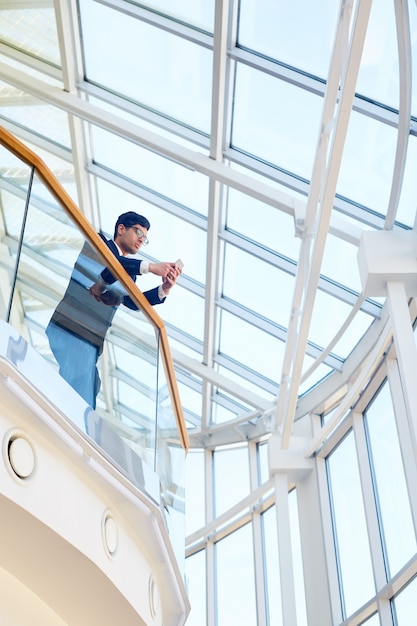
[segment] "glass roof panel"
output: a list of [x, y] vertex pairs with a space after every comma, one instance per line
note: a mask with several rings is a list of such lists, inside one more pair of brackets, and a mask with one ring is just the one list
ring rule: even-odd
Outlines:
[[0, 109], [1, 117], [8, 120], [25, 127], [30, 119], [31, 129], [42, 137], [50, 140], [63, 147], [68, 149], [72, 146], [69, 133], [68, 118], [66, 112], [54, 106], [12, 87], [0, 80]]
[[399, 104], [398, 65], [398, 49], [396, 37], [396, 22], [394, 4], [391, 0], [382, 0], [372, 5], [358, 79], [357, 92], [372, 99], [398, 109]]
[[289, 319], [294, 287], [294, 277], [267, 263], [262, 261], [247, 253], [233, 246], [225, 244], [225, 264], [223, 286], [223, 295], [232, 299], [266, 318], [273, 320], [277, 323], [286, 326]]
[[416, 192], [415, 177], [417, 169], [417, 137], [410, 135], [408, 141], [407, 160], [406, 160], [404, 176], [402, 183], [401, 192], [397, 214], [397, 220], [402, 223], [410, 227], [413, 227], [415, 219], [416, 201]]
[[146, 6], [152, 10], [174, 18], [209, 32], [213, 32], [214, 26], [214, 0], [196, 0], [191, 3], [189, 0], [176, 0], [174, 7], [170, 0], [154, 0], [151, 2], [133, 2], [139, 6]]
[[[211, 96], [212, 52], [194, 43], [131, 17], [92, 0], [81, 0], [80, 7], [87, 80], [169, 116], [203, 132], [208, 133], [210, 129]], [[109, 45], [108, 32], [111, 32], [112, 44]]]
[[[207, 35], [214, 25], [214, 1], [171, 5], [163, 0], [150, 3], [80, 1], [82, 36], [77, 60], [63, 41], [66, 77], [79, 85], [86, 113], [101, 108], [100, 128], [86, 124], [69, 132], [71, 117], [79, 118], [75, 94], [59, 91], [60, 106], [53, 97], [60, 73], [49, 64], [59, 61], [57, 33], [52, 1], [36, 7], [25, 4], [25, 17], [7, 30], [11, 4], [0, 15], [0, 38], [10, 38], [2, 51], [4, 64], [28, 75], [28, 91], [14, 86], [6, 71], [0, 89], [3, 119], [18, 132], [24, 127], [23, 138], [33, 137], [32, 145], [76, 200], [72, 152], [88, 168], [76, 180], [84, 205], [96, 227], [111, 236], [115, 217], [124, 210], [137, 210], [151, 218], [150, 245], [142, 256], [151, 260], [183, 258], [186, 266], [177, 288], [160, 312], [177, 355], [176, 367], [190, 424], [199, 425], [201, 406], [216, 426], [252, 409], [249, 395], [273, 402], [278, 392], [289, 322], [303, 234], [302, 230], [324, 100], [316, 93], [325, 87], [339, 7], [328, 0], [315, 8], [302, 4], [303, 20], [297, 3], [282, 6], [267, 0], [241, 0], [227, 16], [228, 52], [224, 59], [230, 80], [221, 83], [212, 72], [213, 53], [219, 43]], [[361, 230], [383, 228], [393, 179], [397, 136], [395, 111], [386, 108], [398, 105], [398, 84], [389, 72], [397, 72], [398, 57], [394, 34], [393, 7], [385, 0], [377, 7], [383, 21], [376, 20], [374, 6], [356, 92], [368, 97], [367, 88], [384, 103], [356, 100], [345, 145], [331, 223], [325, 246], [303, 365], [305, 376], [298, 391], [302, 393], [342, 364], [380, 310], [374, 302], [367, 299], [346, 333], [319, 367], [312, 367], [351, 312], [361, 288], [356, 256]], [[397, 220], [409, 227], [414, 225], [415, 200], [416, 138], [411, 135]], [[217, 98], [214, 123], [224, 131], [223, 157], [214, 162], [212, 181], [220, 182], [220, 196], [209, 192], [209, 176], [198, 172], [203, 159], [217, 151], [217, 136], [210, 137], [212, 105]], [[381, 53], [371, 43], [384, 28], [388, 47], [378, 66], [373, 56]], [[245, 186], [259, 182], [266, 194], [233, 188], [241, 175]], [[185, 151], [196, 154], [196, 172], [179, 164]], [[141, 146], [140, 137], [149, 132], [156, 137], [154, 153]], [[410, 3], [412, 47], [415, 51], [417, 7]], [[39, 190], [34, 202], [46, 213], [55, 210]], [[122, 384], [125, 368], [112, 353], [110, 359]], [[30, 95], [32, 85], [36, 94], [45, 82], [45, 104]], [[50, 24], [35, 30], [47, 8]], [[79, 70], [84, 71], [90, 83], [79, 82]], [[234, 387], [245, 389], [247, 395], [235, 396]], [[77, 34], [78, 17], [74, 11], [73, 33]], [[218, 235], [219, 245], [210, 246], [212, 235]], [[218, 373], [223, 378], [218, 387], [212, 380]], [[140, 287], [144, 289], [151, 277], [142, 277]], [[107, 36], [110, 26], [114, 37], [109, 47]], [[39, 39], [47, 28], [55, 35]], [[213, 364], [213, 369], [202, 362], [202, 354]], [[188, 367], [189, 359], [194, 359], [200, 368]], [[256, 198], [269, 195], [271, 205]], [[116, 403], [119, 384], [113, 383]], [[35, 309], [26, 297], [28, 312]], [[85, 59], [86, 69], [77, 65]]]
[[[21, 3], [17, 0], [14, 9], [0, 7], [0, 40], [35, 57], [60, 66], [60, 54], [53, 1], [43, 2], [41, 7], [35, 1], [32, 9], [27, 2], [19, 8]], [[7, 2], [9, 8], [11, 3]]]
[[236, 75], [232, 145], [237, 149], [242, 150], [268, 162], [306, 178], [311, 175], [323, 102], [321, 97], [269, 75], [242, 64], [237, 64]]
[[317, 365], [317, 361], [311, 357], [305, 355], [303, 363], [303, 375], [299, 389], [299, 394], [302, 395], [306, 393], [310, 390], [317, 384], [328, 376], [332, 374], [334, 370], [322, 363], [322, 364]]
[[[352, 111], [340, 171], [337, 187], [337, 193], [371, 209], [381, 215], [386, 215], [393, 176], [393, 168], [396, 150], [397, 130], [379, 121]], [[362, 147], [358, 151], [358, 146]]]
[[[181, 277], [176, 288], [181, 292], [172, 297], [172, 301], [167, 301], [161, 314], [165, 322], [174, 326], [199, 341], [203, 343], [204, 333], [204, 302], [203, 298], [198, 296], [187, 290], [181, 288]], [[178, 298], [182, 305], [178, 308]], [[185, 310], [188, 314], [184, 315]], [[186, 266], [183, 271], [186, 272]]]
[[93, 148], [93, 160], [98, 163], [149, 190], [155, 190], [159, 196], [170, 200], [203, 215], [207, 214], [208, 192], [208, 178], [202, 175], [130, 142], [92, 126]]
[[265, 248], [276, 251], [294, 260], [298, 260], [300, 240], [294, 237], [294, 219], [291, 215], [286, 214], [271, 206], [259, 201], [254, 198], [239, 192], [233, 189], [229, 189], [227, 211], [227, 228], [241, 234]]
[[[229, 368], [221, 366], [218, 367], [218, 372], [227, 377], [227, 379], [234, 382], [243, 387], [248, 391], [255, 394], [257, 396], [265, 399], [271, 402], [276, 395], [278, 390], [278, 386], [277, 382], [271, 381], [269, 386], [265, 384], [265, 387], [260, 387], [259, 377], [252, 376], [251, 372], [248, 373], [242, 369], [238, 371], [245, 374], [246, 378], [242, 375], [231, 370], [229, 363]], [[264, 378], [265, 383], [267, 382]]]
[[[256, 51], [281, 62], [301, 69], [312, 74], [327, 78], [329, 59], [333, 45], [335, 27], [339, 11], [339, 4], [331, 0], [324, 0], [317, 4], [311, 3], [306, 3], [301, 7], [299, 2], [278, 3], [273, 0], [241, 0], [239, 18], [238, 44]], [[306, 47], [310, 53], [305, 54]]]
[[331, 234], [328, 234], [322, 264], [321, 274], [346, 287], [353, 290], [359, 294], [361, 291], [361, 283], [357, 259], [358, 247]]
[[[278, 378], [282, 365], [284, 350], [284, 343], [267, 333], [225, 311], [222, 311], [221, 320], [221, 329], [219, 345], [219, 350], [233, 360], [273, 381]], [[248, 378], [251, 378], [248, 371]]]
[[[310, 330], [310, 340], [323, 348], [327, 346], [337, 333], [341, 325], [348, 317], [352, 308], [343, 302], [320, 290], [318, 290], [316, 294], [314, 307]], [[343, 335], [333, 352], [343, 359], [346, 358], [356, 344], [373, 321], [374, 318], [359, 311], [355, 316], [347, 331]]]

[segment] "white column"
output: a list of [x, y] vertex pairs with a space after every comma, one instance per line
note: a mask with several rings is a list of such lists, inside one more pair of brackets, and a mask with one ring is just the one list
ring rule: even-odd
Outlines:
[[417, 427], [417, 349], [412, 328], [408, 303], [408, 298], [404, 283], [399, 281], [389, 281], [387, 284], [387, 293], [396, 352], [402, 384], [404, 399], [406, 405], [410, 429], [413, 437], [413, 446], [416, 459], [417, 457], [417, 447], [416, 443]]
[[288, 496], [288, 481], [286, 473], [276, 473], [274, 477], [277, 524], [279, 565], [280, 571], [280, 579], [282, 603], [282, 609], [283, 625], [297, 626], [297, 620], [294, 581], [294, 573], [292, 555], [292, 550]]
[[308, 473], [296, 486], [298, 510], [304, 579], [308, 625], [332, 626], [332, 611], [323, 533], [323, 527], [317, 469], [316, 467], [312, 472]]

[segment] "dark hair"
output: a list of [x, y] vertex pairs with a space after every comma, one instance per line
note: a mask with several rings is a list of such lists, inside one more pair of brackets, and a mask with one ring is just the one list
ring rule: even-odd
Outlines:
[[118, 227], [121, 223], [128, 228], [129, 227], [138, 224], [142, 226], [148, 230], [150, 229], [150, 224], [147, 218], [132, 211], [130, 211], [120, 215], [116, 221], [114, 235], [115, 240], [117, 236]]

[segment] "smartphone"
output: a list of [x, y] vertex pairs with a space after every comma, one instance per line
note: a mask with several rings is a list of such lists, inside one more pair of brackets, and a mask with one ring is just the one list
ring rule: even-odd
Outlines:
[[180, 269], [182, 269], [184, 266], [183, 260], [179, 259], [175, 262], [175, 265]]

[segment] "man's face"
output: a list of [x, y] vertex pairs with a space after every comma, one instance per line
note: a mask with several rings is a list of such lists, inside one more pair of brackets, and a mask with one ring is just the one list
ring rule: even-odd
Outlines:
[[127, 227], [121, 223], [118, 227], [118, 234], [116, 240], [116, 242], [122, 250], [123, 255], [132, 254], [137, 253], [141, 246], [147, 243], [147, 230], [145, 227], [138, 224]]

